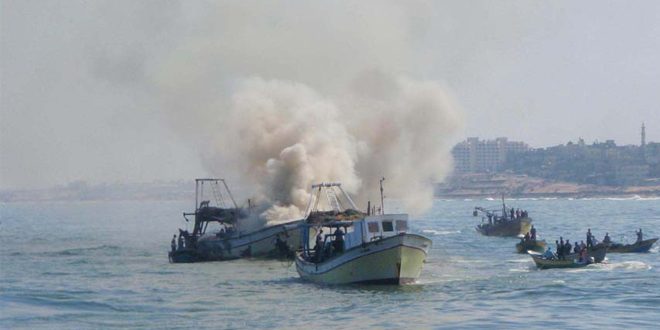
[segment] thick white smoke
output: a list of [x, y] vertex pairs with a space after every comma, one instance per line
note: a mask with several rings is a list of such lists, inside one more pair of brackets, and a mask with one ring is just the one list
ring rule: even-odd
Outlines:
[[[204, 33], [184, 40], [168, 54], [153, 65], [152, 81], [179, 133], [198, 147], [209, 173], [240, 180], [231, 184], [249, 187], [270, 206], [262, 213], [268, 220], [275, 221], [300, 217], [306, 206], [311, 183], [323, 181], [341, 181], [344, 189], [353, 195], [360, 208], [366, 208], [366, 200], [378, 200], [378, 179], [386, 176], [386, 196], [402, 199], [410, 212], [419, 212], [430, 206], [433, 193], [433, 184], [447, 175], [452, 166], [450, 151], [451, 137], [461, 125], [460, 114], [445, 87], [439, 82], [414, 80], [409, 72], [420, 66], [420, 57], [414, 55], [415, 34], [423, 28], [424, 6], [419, 4], [378, 3], [379, 10], [360, 2], [350, 7], [325, 4], [303, 4], [299, 7], [266, 9], [255, 5], [222, 5], [217, 12], [207, 14], [212, 19]], [[235, 17], [248, 17], [248, 22]]]
[[364, 87], [351, 89], [338, 100], [325, 98], [306, 85], [284, 81], [255, 78], [244, 80], [233, 96], [229, 109], [221, 113], [225, 120], [220, 122], [212, 150], [223, 150], [215, 154], [208, 166], [221, 163], [220, 158], [230, 158], [243, 181], [249, 181], [265, 199], [274, 205], [265, 214], [270, 221], [300, 217], [307, 203], [310, 186], [313, 182], [340, 181], [346, 191], [356, 196], [357, 201], [363, 202], [370, 196], [376, 198], [379, 178], [387, 177], [387, 196], [402, 199], [411, 211], [420, 211], [429, 206], [433, 192], [432, 184], [440, 180], [448, 173], [452, 164], [447, 141], [460, 122], [454, 106], [442, 87], [434, 82], [421, 82], [371, 73], [355, 82]]

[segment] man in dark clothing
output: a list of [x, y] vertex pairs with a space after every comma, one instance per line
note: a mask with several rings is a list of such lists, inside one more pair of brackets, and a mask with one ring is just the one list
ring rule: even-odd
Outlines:
[[531, 240], [536, 240], [536, 230], [534, 226], [532, 224], [531, 230], [530, 228]]
[[175, 234], [172, 239], [171, 242], [171, 248], [172, 252], [175, 252], [176, 250], [176, 234]]
[[606, 233], [606, 234], [603, 240], [603, 243], [607, 244], [611, 244], [611, 238], [609, 237], [609, 233]]
[[180, 250], [184, 249], [184, 244], [183, 235], [180, 234], [178, 240], [178, 249]]
[[569, 255], [570, 254], [572, 249], [572, 245], [570, 243], [568, 239], [566, 240], [565, 249], [565, 255]]
[[324, 230], [320, 229], [316, 237], [314, 251], [315, 249], [315, 258], [318, 263], [322, 260], [323, 246], [323, 231]]
[[638, 232], [636, 230], [637, 239], [636, 243], [638, 243], [644, 240], [643, 239], [642, 229], [640, 228]]
[[589, 227], [586, 236], [587, 244], [587, 248], [592, 248], [593, 246], [593, 237]]
[[344, 248], [344, 234], [341, 228], [339, 228], [341, 227], [337, 228], [334, 234], [335, 236], [335, 240], [334, 242], [335, 246], [335, 250], [339, 253], [343, 252]]

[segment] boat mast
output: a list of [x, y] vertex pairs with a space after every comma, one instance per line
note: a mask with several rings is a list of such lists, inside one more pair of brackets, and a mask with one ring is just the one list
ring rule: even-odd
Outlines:
[[238, 209], [238, 206], [233, 197], [229, 188], [224, 179], [219, 179], [223, 184], [234, 206], [234, 208]]
[[380, 180], [380, 188], [381, 206], [381, 214], [383, 214], [385, 213], [384, 206], [384, 199], [383, 186], [383, 182], [385, 179], [383, 176]]
[[507, 213], [505, 204], [504, 199], [504, 194], [502, 194], [501, 197], [502, 201], [503, 209], [502, 208], [503, 212], [502, 216], [505, 220], [507, 217]]

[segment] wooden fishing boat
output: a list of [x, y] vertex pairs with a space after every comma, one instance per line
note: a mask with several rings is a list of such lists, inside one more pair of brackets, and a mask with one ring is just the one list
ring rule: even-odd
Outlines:
[[516, 244], [516, 249], [518, 253], [527, 253], [529, 250], [542, 253], [546, 250], [546, 248], [547, 244], [546, 244], [545, 240], [522, 240]]
[[582, 261], [575, 257], [567, 257], [563, 259], [551, 258], [553, 259], [546, 258], [541, 254], [534, 251], [528, 251], [528, 253], [532, 258], [534, 262], [539, 269], [566, 268], [577, 268], [584, 267], [594, 262], [591, 258], [587, 258], [586, 260]]
[[609, 244], [608, 248], [608, 252], [613, 253], [644, 253], [649, 251], [652, 246], [659, 238], [652, 238], [631, 244], [627, 244], [613, 243]]
[[592, 248], [588, 249], [588, 256], [594, 258], [594, 263], [599, 263], [603, 262], [605, 258], [608, 251], [607, 245], [600, 243], [595, 245]]
[[[327, 212], [311, 210], [305, 224], [300, 226], [303, 248], [296, 256], [296, 269], [302, 279], [323, 284], [347, 284], [351, 283], [370, 284], [405, 284], [412, 283], [420, 276], [425, 259], [432, 244], [431, 240], [420, 235], [408, 233], [408, 214], [387, 214], [371, 215], [369, 211], [365, 214], [358, 211], [348, 195], [343, 191], [338, 183], [323, 183], [311, 187], [318, 188], [317, 201], [322, 188], [339, 189], [348, 204], [349, 208], [343, 208], [339, 199], [335, 193], [326, 192], [328, 199], [333, 206], [333, 210]], [[313, 247], [310, 239], [315, 232], [319, 235]]]
[[[184, 218], [189, 222], [188, 216], [194, 216], [194, 225], [192, 233], [179, 229], [179, 234], [184, 243], [168, 253], [169, 260], [173, 263], [185, 263], [207, 261], [216, 261], [236, 259], [246, 257], [281, 258], [293, 258], [295, 251], [300, 248], [300, 232], [297, 227], [303, 219], [265, 227], [254, 230], [243, 228], [243, 223], [250, 217], [259, 215], [252, 214], [251, 209], [239, 208], [234, 200], [228, 187], [223, 179], [196, 179], [196, 211], [191, 213], [184, 213]], [[210, 200], [203, 201], [205, 185], [212, 188], [213, 194], [216, 200], [214, 206], [210, 206]], [[222, 228], [212, 233], [209, 229], [209, 224], [217, 224]], [[227, 205], [226, 199], [230, 200], [232, 204]], [[222, 191], [224, 187], [224, 197]]]
[[[605, 259], [608, 249], [606, 245], [602, 243], [599, 243], [590, 248], [587, 249], [587, 253], [589, 257], [593, 258], [595, 263], [601, 263]], [[564, 258], [568, 259], [573, 258], [578, 258], [580, 254], [576, 253], [571, 253]]]
[[476, 229], [478, 232], [486, 236], [495, 236], [516, 237], [528, 233], [531, 227], [532, 219], [528, 217], [524, 218], [510, 219], [499, 219], [492, 223], [483, 223], [477, 226]]
[[486, 209], [482, 207], [474, 207], [473, 216], [477, 216], [482, 212], [482, 223], [476, 226], [475, 229], [480, 233], [486, 236], [494, 236], [515, 237], [526, 234], [530, 231], [531, 227], [532, 218], [529, 217], [526, 211], [521, 214], [518, 212], [514, 212], [513, 208], [509, 210], [504, 202], [504, 198], [502, 198], [502, 209]]

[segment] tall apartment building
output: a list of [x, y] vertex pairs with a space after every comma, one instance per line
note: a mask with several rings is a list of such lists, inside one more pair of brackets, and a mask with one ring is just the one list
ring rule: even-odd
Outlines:
[[509, 153], [527, 151], [530, 147], [523, 142], [508, 141], [507, 137], [501, 137], [494, 140], [480, 140], [476, 137], [471, 137], [466, 140], [456, 145], [452, 150], [455, 162], [455, 170], [459, 173], [494, 172], [498, 171], [505, 162]]

